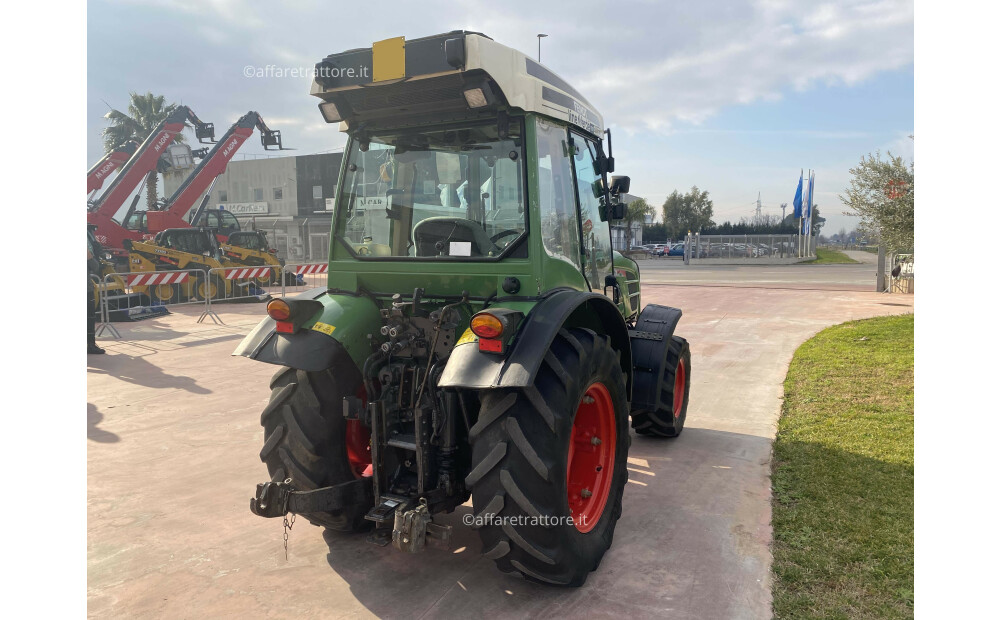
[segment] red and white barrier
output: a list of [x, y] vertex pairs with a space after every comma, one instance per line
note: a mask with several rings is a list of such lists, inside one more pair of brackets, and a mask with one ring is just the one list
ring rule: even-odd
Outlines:
[[320, 263], [316, 264], [311, 264], [301, 265], [297, 267], [295, 273], [299, 275], [318, 274], [327, 273], [328, 265], [327, 263]]
[[180, 284], [186, 282], [189, 276], [189, 272], [141, 272], [122, 276], [126, 281], [128, 286], [148, 286], [164, 284]]
[[226, 280], [258, 278], [268, 277], [273, 267], [252, 267], [250, 268], [237, 268], [227, 269], [224, 273], [224, 277]]

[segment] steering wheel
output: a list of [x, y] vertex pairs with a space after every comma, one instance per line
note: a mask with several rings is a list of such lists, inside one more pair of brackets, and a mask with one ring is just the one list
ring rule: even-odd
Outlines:
[[520, 235], [522, 231], [510, 229], [506, 229], [490, 237], [490, 240], [496, 245], [498, 240], [506, 236], [515, 235]]
[[356, 249], [357, 254], [360, 256], [367, 256], [371, 254], [371, 249], [367, 246], [358, 246]]

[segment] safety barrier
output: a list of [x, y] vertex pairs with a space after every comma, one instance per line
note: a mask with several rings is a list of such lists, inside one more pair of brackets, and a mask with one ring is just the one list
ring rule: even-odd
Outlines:
[[91, 276], [98, 289], [99, 321], [95, 331], [97, 336], [107, 334], [116, 339], [122, 337], [111, 319], [136, 318], [158, 314], [163, 307], [186, 305], [203, 305], [203, 310], [198, 319], [199, 324], [210, 318], [215, 324], [224, 325], [223, 321], [213, 309], [214, 304], [233, 302], [264, 301], [270, 296], [284, 296], [326, 285], [328, 267], [326, 263], [301, 263], [282, 266], [248, 266], [144, 272], [119, 272], [108, 274], [102, 278]]
[[327, 286], [328, 263], [294, 263], [286, 264], [283, 268], [282, 284], [280, 292], [281, 296], [300, 293], [313, 288]]
[[273, 295], [279, 293], [282, 274], [281, 267], [275, 266], [249, 266], [214, 268], [209, 271], [209, 283], [207, 287], [211, 293], [209, 305], [228, 302], [264, 301], [269, 294]]
[[111, 321], [112, 316], [139, 317], [159, 314], [160, 307], [183, 305], [201, 305], [205, 308], [196, 322], [200, 323], [210, 317], [216, 325], [223, 322], [211, 308], [211, 296], [205, 294], [211, 276], [201, 269], [178, 270], [149, 272], [119, 272], [106, 274], [100, 282], [100, 322], [95, 331], [96, 336], [100, 336], [107, 332], [115, 339], [122, 337]]

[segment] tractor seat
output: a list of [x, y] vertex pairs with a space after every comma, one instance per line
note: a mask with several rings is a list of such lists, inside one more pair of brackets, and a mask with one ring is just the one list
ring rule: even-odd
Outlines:
[[[425, 218], [413, 228], [413, 238], [417, 256], [450, 256], [471, 257], [494, 256], [500, 252], [480, 223], [468, 219], [443, 216]], [[469, 254], [464, 253], [465, 243], [469, 244]], [[463, 244], [453, 247], [453, 243]]]

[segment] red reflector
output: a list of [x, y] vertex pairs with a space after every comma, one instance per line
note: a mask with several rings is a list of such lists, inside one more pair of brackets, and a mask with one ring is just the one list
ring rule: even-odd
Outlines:
[[279, 333], [294, 333], [294, 327], [292, 322], [288, 321], [276, 321], [276, 331]]
[[484, 352], [499, 353], [503, 353], [503, 341], [499, 339], [484, 339], [480, 338], [479, 343], [479, 350]]

